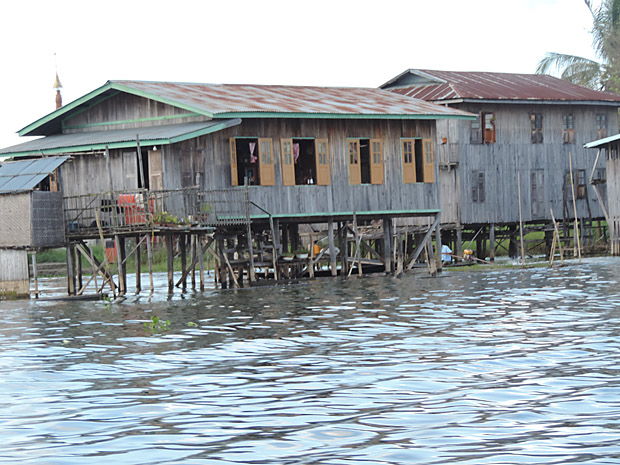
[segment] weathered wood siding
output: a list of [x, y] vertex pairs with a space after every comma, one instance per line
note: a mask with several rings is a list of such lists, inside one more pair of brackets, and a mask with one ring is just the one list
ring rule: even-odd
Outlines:
[[[443, 223], [485, 224], [515, 223], [519, 221], [518, 187], [517, 180], [520, 175], [523, 221], [550, 220], [549, 208], [553, 208], [556, 218], [563, 218], [563, 188], [565, 175], [569, 170], [569, 153], [572, 154], [573, 169], [576, 177], [577, 170], [586, 170], [587, 199], [577, 199], [577, 210], [580, 217], [602, 218], [603, 214], [595, 194], [588, 182], [596, 155], [595, 151], [583, 149], [583, 144], [598, 138], [596, 127], [596, 114], [607, 114], [608, 136], [619, 126], [616, 108], [605, 106], [571, 105], [475, 104], [470, 103], [456, 106], [461, 109], [475, 113], [482, 111], [495, 113], [496, 142], [492, 144], [470, 144], [471, 121], [440, 121], [437, 128], [438, 156], [440, 167], [442, 218]], [[530, 113], [541, 113], [543, 117], [543, 143], [533, 144], [531, 140]], [[568, 144], [562, 143], [563, 114], [573, 114], [575, 138], [574, 143]], [[473, 202], [474, 173], [484, 173], [485, 201]], [[538, 187], [543, 198], [537, 200], [531, 197]], [[605, 168], [604, 159], [598, 168]], [[533, 188], [532, 182], [540, 184]], [[447, 142], [442, 145], [443, 137]], [[572, 202], [569, 206], [572, 212]]]
[[63, 121], [63, 133], [71, 133], [144, 127], [159, 125], [176, 124], [205, 120], [209, 118], [202, 116], [190, 116], [190, 112], [170, 105], [130, 94], [120, 93], [104, 100], [76, 115]]
[[[615, 228], [616, 234], [620, 233], [620, 159], [606, 159], [607, 167], [607, 181], [608, 213]], [[607, 157], [601, 156], [601, 160]], [[607, 155], [609, 152], [605, 151]]]
[[14, 292], [21, 295], [29, 293], [29, 278], [28, 259], [26, 250], [12, 250], [0, 249], [0, 292]]
[[[275, 164], [275, 186], [251, 186], [250, 193], [252, 200], [272, 213], [287, 214], [320, 213], [346, 211], [367, 211], [433, 209], [439, 208], [439, 193], [437, 183], [403, 184], [401, 161], [400, 138], [434, 138], [434, 121], [425, 120], [411, 121], [381, 120], [370, 121], [364, 120], [274, 119], [246, 120], [239, 126], [168, 147], [164, 149], [164, 189], [181, 187], [184, 167], [188, 165], [187, 157], [203, 157], [205, 174], [201, 178], [201, 188], [207, 189], [231, 188], [229, 137], [267, 137], [272, 139]], [[280, 138], [324, 138], [328, 139], [331, 173], [330, 186], [308, 185], [282, 186]], [[383, 142], [384, 167], [384, 183], [380, 185], [349, 185], [347, 138], [378, 138]]]

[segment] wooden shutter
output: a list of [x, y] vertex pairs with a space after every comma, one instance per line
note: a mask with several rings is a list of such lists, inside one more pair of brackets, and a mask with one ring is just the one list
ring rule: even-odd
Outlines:
[[275, 174], [272, 145], [272, 139], [268, 138], [258, 138], [259, 152], [259, 168], [260, 184], [267, 186], [275, 186]]
[[162, 158], [162, 152], [149, 150], [148, 152], [149, 162], [148, 171], [149, 169], [149, 190], [163, 190], [163, 181]]
[[382, 148], [382, 141], [379, 139], [371, 139], [370, 142], [371, 176], [371, 184], [384, 184], [384, 166]]
[[484, 131], [484, 144], [490, 144], [495, 143], [496, 139], [495, 120], [494, 113], [482, 113], [483, 117]]
[[58, 192], [58, 169], [55, 169], [49, 176], [49, 184], [50, 192]]
[[423, 145], [422, 143], [423, 151], [423, 181], [426, 183], [435, 183], [434, 168], [434, 157], [432, 143], [431, 139], [423, 139]]
[[361, 184], [361, 175], [360, 152], [360, 143], [359, 139], [348, 139], [348, 152], [349, 174], [349, 179], [350, 185], [357, 185]]
[[403, 174], [403, 183], [416, 183], [415, 155], [415, 143], [414, 139], [401, 139], [401, 155]]
[[331, 175], [330, 170], [329, 147], [327, 139], [315, 139], [315, 151], [317, 171], [317, 185], [330, 185], [330, 179]]
[[295, 165], [294, 165], [292, 145], [293, 145], [292, 139], [287, 138], [285, 139], [281, 139], [281, 155], [282, 177], [282, 184], [285, 186], [290, 186], [295, 185]]
[[481, 125], [482, 117], [482, 113], [478, 113], [476, 120], [472, 120], [471, 122], [470, 139], [470, 143], [475, 144], [482, 144], [482, 123]]
[[237, 163], [236, 138], [229, 138], [230, 150], [230, 155], [231, 177], [231, 182], [232, 186], [238, 186], [238, 176]]

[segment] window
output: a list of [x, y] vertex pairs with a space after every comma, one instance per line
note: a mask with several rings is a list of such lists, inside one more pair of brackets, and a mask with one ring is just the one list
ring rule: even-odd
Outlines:
[[485, 201], [485, 177], [484, 172], [480, 171], [473, 171], [472, 174], [472, 201], [477, 203], [481, 203]]
[[281, 161], [283, 185], [329, 185], [330, 181], [330, 177], [328, 147], [326, 139], [297, 139], [287, 138], [281, 140]]
[[573, 114], [564, 114], [563, 117], [563, 125], [562, 136], [564, 144], [575, 144], [574, 135], [574, 119]]
[[432, 147], [432, 143], [430, 139], [418, 139], [409, 138], [405, 139], [401, 139], [401, 148], [403, 175], [403, 183], [414, 183], [418, 182], [431, 183], [435, 182], [434, 175], [434, 156]]
[[231, 169], [231, 182], [233, 186], [242, 185], [247, 181], [248, 185], [275, 185], [275, 179], [272, 140], [268, 138], [230, 138], [230, 145]]
[[543, 143], [543, 117], [541, 113], [530, 113], [531, 125], [531, 143], [534, 144], [539, 143]]
[[382, 146], [382, 141], [379, 139], [347, 139], [348, 149], [349, 179], [350, 185], [369, 184], [383, 184], [384, 176]]
[[495, 115], [493, 112], [479, 112], [477, 119], [471, 122], [470, 142], [473, 144], [492, 144], [496, 142]]
[[577, 174], [576, 185], [577, 183], [576, 195], [577, 199], [586, 199], [586, 171], [582, 169], [577, 170]]
[[600, 139], [607, 137], [607, 115], [605, 114], [596, 114], [596, 120], [597, 138]]

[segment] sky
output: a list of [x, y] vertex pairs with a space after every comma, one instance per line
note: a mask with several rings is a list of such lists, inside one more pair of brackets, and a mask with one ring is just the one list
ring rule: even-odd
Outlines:
[[24, 0], [3, 4], [0, 22], [0, 99], [0, 149], [30, 140], [15, 132], [55, 110], [55, 74], [57, 70], [62, 86], [63, 103], [67, 104], [112, 80], [136, 80], [186, 82], [376, 87], [409, 68], [442, 70], [534, 73], [538, 62], [549, 51], [593, 57], [590, 14], [583, 0], [316, 0], [311, 1], [251, 0], [157, 0], [55, 1]]

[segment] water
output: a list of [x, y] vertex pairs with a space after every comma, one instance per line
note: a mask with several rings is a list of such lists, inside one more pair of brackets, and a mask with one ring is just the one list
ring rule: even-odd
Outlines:
[[[295, 286], [168, 296], [134, 297], [120, 303], [0, 302], [0, 463], [49, 464], [113, 463], [118, 464], [468, 464], [620, 464], [620, 260], [596, 258], [560, 269], [507, 269], [491, 271], [449, 271], [435, 280], [417, 272], [398, 279], [376, 276], [342, 282], [326, 278]], [[143, 326], [154, 315], [171, 323], [166, 331], [152, 333]]]

